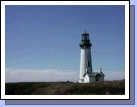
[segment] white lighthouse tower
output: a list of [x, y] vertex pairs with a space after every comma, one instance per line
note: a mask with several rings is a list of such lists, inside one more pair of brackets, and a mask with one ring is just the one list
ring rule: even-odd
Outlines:
[[105, 76], [102, 71], [102, 69], [100, 69], [100, 72], [94, 72], [92, 71], [92, 67], [91, 52], [91, 48], [92, 44], [90, 42], [89, 38], [89, 34], [85, 31], [82, 35], [82, 39], [80, 45], [81, 49], [80, 64], [80, 74], [79, 83], [88, 83], [100, 81], [104, 81], [104, 76]]
[[86, 34], [86, 30], [82, 35], [82, 39], [80, 44], [81, 50], [80, 66], [80, 76], [79, 83], [83, 83], [84, 81], [84, 74], [87, 73], [92, 73], [92, 65], [91, 56], [91, 52], [90, 48], [92, 45], [90, 42], [89, 38], [89, 34], [87, 32]]

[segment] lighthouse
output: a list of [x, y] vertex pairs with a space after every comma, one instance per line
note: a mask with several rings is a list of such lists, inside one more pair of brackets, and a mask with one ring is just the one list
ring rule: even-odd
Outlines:
[[92, 44], [90, 42], [89, 38], [89, 34], [85, 31], [82, 35], [82, 39], [80, 44], [81, 50], [80, 66], [80, 76], [79, 83], [85, 82], [84, 81], [84, 76], [82, 76], [86, 73], [92, 73], [92, 68], [91, 53], [91, 48]]
[[105, 76], [102, 71], [102, 69], [100, 69], [100, 72], [94, 72], [92, 71], [92, 67], [91, 52], [91, 48], [92, 44], [90, 42], [89, 35], [86, 31], [82, 34], [82, 38], [79, 47], [80, 45], [81, 50], [80, 61], [80, 72], [79, 83], [89, 83], [99, 81], [104, 81], [104, 76]]

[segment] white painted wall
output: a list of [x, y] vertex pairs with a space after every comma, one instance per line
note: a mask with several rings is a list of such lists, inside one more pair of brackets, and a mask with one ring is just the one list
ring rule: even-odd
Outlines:
[[90, 48], [88, 49], [81, 49], [81, 53], [80, 62], [80, 81], [79, 81], [80, 83], [81, 79], [84, 79], [83, 75], [85, 74], [86, 70], [86, 68], [88, 68], [88, 71], [92, 71], [91, 65], [90, 67], [88, 67], [86, 66], [88, 66], [87, 63], [89, 61], [90, 61], [92, 65], [91, 59], [91, 55]]
[[84, 79], [84, 83], [87, 83], [88, 82], [89, 84], [90, 80], [90, 79], [88, 75], [86, 75]]
[[96, 82], [96, 78], [94, 77], [89, 77], [87, 74], [84, 79], [84, 83], [89, 83]]

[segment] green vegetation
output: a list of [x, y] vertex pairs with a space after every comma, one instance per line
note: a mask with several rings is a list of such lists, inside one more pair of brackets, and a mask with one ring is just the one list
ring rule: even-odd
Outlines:
[[124, 95], [125, 93], [125, 80], [121, 80], [117, 81], [107, 81], [103, 82], [87, 83], [79, 83], [65, 82], [29, 82], [11, 83], [6, 83], [5, 86], [5, 94], [8, 95], [107, 95]]

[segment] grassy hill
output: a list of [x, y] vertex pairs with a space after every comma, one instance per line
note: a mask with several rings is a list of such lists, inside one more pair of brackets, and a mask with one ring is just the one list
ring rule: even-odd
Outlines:
[[63, 82], [28, 82], [10, 83], [5, 83], [5, 94], [8, 95], [107, 95], [105, 94], [114, 95], [124, 95], [125, 93], [125, 80], [120, 80], [118, 81], [107, 81], [103, 82], [87, 83], [81, 83]]

